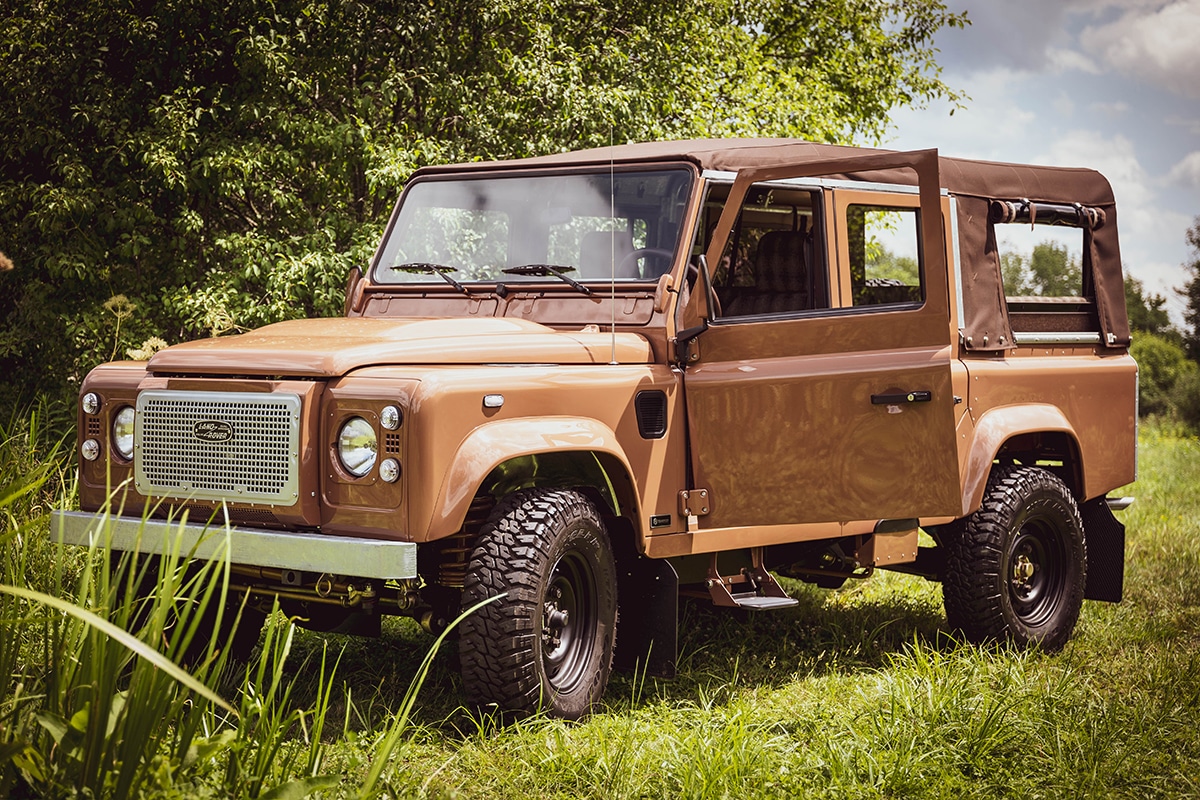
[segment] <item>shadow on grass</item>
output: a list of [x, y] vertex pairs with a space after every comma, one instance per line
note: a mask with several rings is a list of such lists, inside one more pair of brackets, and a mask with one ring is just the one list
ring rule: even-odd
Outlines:
[[[778, 687], [804, 676], [877, 670], [886, 665], [889, 657], [916, 641], [929, 645], [945, 640], [945, 621], [937, 590], [924, 589], [922, 580], [892, 575], [872, 580], [883, 582], [883, 590], [871, 588], [871, 581], [833, 592], [790, 581], [786, 586], [799, 605], [784, 610], [761, 612], [716, 608], [705, 601], [684, 599], [680, 604], [678, 675], [668, 681], [633, 673], [614, 673], [605, 700], [610, 707], [639, 707], [658, 701], [691, 703], [722, 688]], [[376, 639], [301, 631], [296, 638], [287, 668], [298, 679], [293, 694], [298, 703], [308, 702], [318, 692], [319, 678], [309, 667], [320, 660], [322, 647], [328, 646], [331, 654], [343, 651], [329, 719], [343, 719], [350, 730], [375, 730], [400, 703], [433, 639], [409, 619], [385, 618], [382, 636]], [[455, 641], [448, 641], [436, 657], [414, 709], [413, 724], [451, 736], [474, 734], [478, 729], [478, 717], [464, 708]]]

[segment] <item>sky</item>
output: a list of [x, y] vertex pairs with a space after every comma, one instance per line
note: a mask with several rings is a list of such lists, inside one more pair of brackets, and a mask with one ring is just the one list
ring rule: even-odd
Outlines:
[[1119, 215], [1121, 253], [1126, 272], [1142, 281], [1150, 292], [1163, 295], [1174, 322], [1181, 324], [1184, 304], [1174, 290], [1185, 282], [1183, 264], [1195, 257], [1184, 236], [1200, 213], [1200, 0], [945, 0], [950, 10], [966, 10], [973, 24], [962, 30], [941, 30], [936, 38], [943, 81], [971, 97], [951, 115], [947, 101], [893, 112], [894, 134], [885, 146], [901, 149], [938, 148], [942, 155], [1026, 163], [1091, 167], [1103, 173], [1113, 186]]

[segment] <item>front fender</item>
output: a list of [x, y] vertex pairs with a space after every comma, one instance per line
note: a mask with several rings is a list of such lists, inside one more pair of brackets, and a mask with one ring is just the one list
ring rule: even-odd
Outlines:
[[[996, 457], [1004, 443], [1015, 436], [1027, 433], [1057, 432], [1066, 434], [1074, 443], [1078, 453], [1078, 438], [1069, 421], [1058, 407], [1047, 404], [1026, 404], [1017, 406], [1005, 406], [992, 409], [984, 413], [977, 424], [964, 470], [962, 499], [964, 516], [979, 509], [986, 486], [987, 479]], [[1083, 464], [1077, 464], [1081, 480], [1083, 476]]]
[[[632, 475], [628, 460], [613, 431], [606, 425], [593, 419], [561, 416], [505, 420], [486, 423], [473, 430], [460, 444], [442, 482], [427, 531], [426, 542], [451, 535], [460, 529], [470, 504], [483, 480], [498, 466], [515, 458], [552, 453], [593, 453], [605, 456], [607, 461], [615, 460], [628, 476]], [[636, 503], [636, 498], [624, 497], [622, 501]], [[634, 519], [639, 519], [633, 507]]]

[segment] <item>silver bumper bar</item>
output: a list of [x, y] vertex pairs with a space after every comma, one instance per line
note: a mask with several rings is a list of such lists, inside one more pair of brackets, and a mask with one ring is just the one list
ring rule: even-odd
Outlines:
[[109, 543], [111, 549], [161, 555], [178, 545], [178, 552], [203, 560], [224, 559], [227, 551], [231, 563], [263, 567], [327, 573], [361, 578], [404, 579], [417, 577], [417, 547], [415, 543], [233, 527], [114, 516], [103, 513], [55, 511], [51, 515], [50, 538], [57, 543], [87, 547]]

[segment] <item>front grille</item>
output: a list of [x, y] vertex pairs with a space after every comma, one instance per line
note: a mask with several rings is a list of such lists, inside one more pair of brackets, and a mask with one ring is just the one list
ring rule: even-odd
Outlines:
[[219, 500], [270, 505], [292, 505], [298, 498], [298, 462], [301, 401], [298, 395], [275, 393], [238, 393], [161, 391], [143, 391], [137, 399], [135, 430], [135, 487], [145, 496]]

